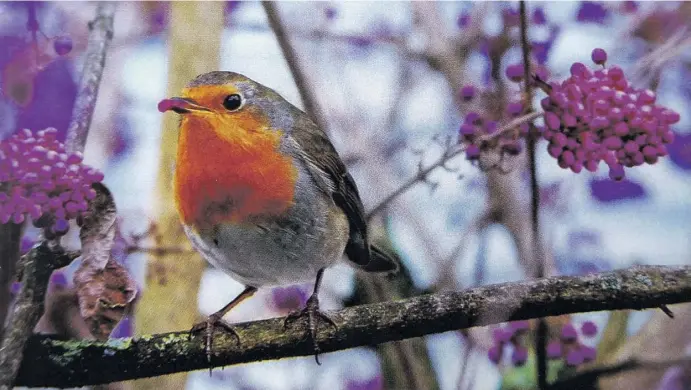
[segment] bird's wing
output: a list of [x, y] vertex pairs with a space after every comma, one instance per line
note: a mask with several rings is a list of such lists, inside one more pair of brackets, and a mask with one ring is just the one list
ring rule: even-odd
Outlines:
[[[350, 235], [345, 249], [345, 253], [351, 261], [366, 269], [370, 262], [371, 256], [367, 236], [367, 226], [363, 206], [355, 183], [325, 133], [313, 122], [304, 115], [297, 115], [300, 119], [293, 125], [301, 131], [293, 131], [291, 135], [304, 152], [300, 154], [317, 185], [321, 190], [330, 195], [336, 205], [341, 208], [349, 221]], [[330, 178], [333, 183], [327, 183], [325, 178]]]

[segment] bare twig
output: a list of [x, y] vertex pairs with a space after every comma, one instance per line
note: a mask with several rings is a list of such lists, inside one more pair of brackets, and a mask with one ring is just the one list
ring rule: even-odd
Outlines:
[[[358, 306], [331, 313], [339, 328], [326, 327], [318, 333], [317, 342], [325, 352], [422, 336], [428, 334], [516, 320], [562, 315], [568, 313], [608, 310], [656, 308], [663, 304], [672, 304], [691, 300], [691, 266], [640, 266], [617, 271], [576, 277], [555, 277], [479, 287], [460, 292], [450, 292], [419, 296], [411, 299]], [[199, 338], [188, 339], [187, 331], [157, 335], [145, 336], [138, 339], [117, 339], [104, 342], [62, 341], [36, 336], [27, 346], [28, 359], [22, 364], [17, 385], [28, 386], [74, 387], [208, 368], [203, 340]], [[284, 330], [283, 319], [277, 318], [234, 325], [243, 341], [239, 346], [231, 335], [217, 333], [212, 361], [214, 367], [248, 362], [313, 354], [313, 343], [298, 326]], [[506, 306], [515, 307], [508, 319], [504, 315]]]
[[[44, 311], [44, 301], [46, 290], [52, 271], [68, 264], [74, 259], [66, 253], [57, 241], [44, 241], [32, 250], [23, 265], [22, 276], [22, 285], [0, 352], [0, 389], [12, 388], [23, 356], [25, 344]], [[112, 28], [115, 3], [98, 3], [95, 20], [90, 23], [89, 43], [87, 48], [85, 65], [71, 123], [68, 130], [66, 144], [67, 150], [72, 152], [83, 151], [95, 105], [99, 84], [103, 70], [106, 50], [113, 34]]]
[[596, 367], [588, 370], [579, 372], [567, 378], [558, 381], [552, 384], [547, 388], [550, 390], [564, 390], [590, 388], [594, 388], [599, 378], [641, 368], [656, 369], [664, 369], [678, 365], [685, 365], [691, 368], [691, 357], [683, 357], [683, 358], [664, 360], [653, 360], [631, 359], [614, 364]]
[[85, 59], [85, 65], [81, 77], [79, 88], [66, 138], [66, 147], [69, 152], [84, 151], [85, 145], [98, 94], [98, 90], [105, 65], [106, 53], [113, 36], [113, 18], [115, 11], [115, 2], [102, 2], [97, 5], [96, 17], [89, 25], [90, 31]]
[[[367, 219], [369, 220], [378, 213], [392, 201], [404, 193], [418, 183], [423, 181], [435, 169], [442, 166], [452, 159], [456, 157], [462, 153], [465, 149], [459, 148], [458, 149], [444, 153], [440, 158], [428, 167], [423, 169], [419, 170], [417, 174], [404, 183], [372, 208], [367, 214]], [[479, 138], [480, 141], [495, 138], [506, 132], [514, 130], [518, 126], [523, 123], [528, 122], [542, 115], [542, 113], [534, 112], [515, 119], [490, 136]]]
[[306, 112], [324, 132], [328, 132], [328, 127], [317, 101], [316, 97], [312, 89], [307, 87], [308, 81], [302, 66], [300, 65], [297, 54], [288, 37], [275, 3], [271, 1], [261, 1], [269, 20], [270, 25], [275, 34], [292, 74], [301, 96], [302, 101]]
[[[536, 268], [536, 277], [540, 278], [544, 276], [544, 266], [541, 254], [541, 246], [539, 218], [539, 187], [537, 179], [536, 146], [536, 135], [534, 126], [530, 123], [530, 129], [527, 139], [527, 152], [529, 168], [531, 200], [530, 210], [533, 247], [534, 252], [532, 257], [537, 261]], [[525, 113], [533, 112], [532, 101], [533, 96], [532, 85], [532, 79], [530, 52], [530, 44], [528, 40], [528, 26], [526, 4], [524, 0], [519, 2], [521, 45], [524, 70], [524, 101]], [[538, 322], [535, 341], [538, 389], [543, 390], [547, 388], [547, 358], [546, 354], [547, 322], [541, 318]]]

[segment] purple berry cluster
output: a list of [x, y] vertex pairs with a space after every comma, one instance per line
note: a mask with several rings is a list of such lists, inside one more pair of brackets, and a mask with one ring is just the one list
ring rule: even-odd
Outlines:
[[522, 366], [527, 361], [528, 355], [528, 350], [523, 341], [523, 335], [527, 333], [530, 328], [529, 320], [511, 322], [504, 326], [497, 327], [492, 330], [492, 336], [495, 344], [488, 350], [488, 358], [495, 364], [499, 364], [503, 357], [506, 349], [510, 346], [512, 346], [511, 361], [514, 366]]
[[[480, 160], [482, 152], [492, 150], [498, 150], [501, 155], [519, 155], [523, 149], [523, 144], [520, 138], [528, 133], [528, 125], [521, 126], [514, 131], [511, 131], [492, 137], [500, 128], [498, 121], [488, 119], [483, 117], [477, 112], [471, 111], [466, 116], [459, 130], [459, 141], [466, 144], [466, 159], [472, 161]], [[469, 102], [473, 100], [478, 93], [477, 89], [471, 85], [465, 85], [460, 92], [460, 97], [462, 101]], [[509, 118], [517, 117], [522, 113], [523, 107], [521, 103], [508, 103], [505, 115]]]
[[[495, 365], [500, 363], [507, 348], [512, 346], [511, 363], [515, 366], [522, 366], [528, 360], [528, 349], [525, 344], [523, 335], [527, 334], [531, 327], [527, 320], [511, 322], [506, 325], [494, 328], [492, 334], [494, 344], [488, 351], [488, 357]], [[568, 322], [561, 327], [559, 338], [548, 343], [547, 348], [547, 357], [553, 360], [564, 359], [565, 364], [569, 366], [575, 366], [593, 361], [596, 356], [595, 348], [584, 345], [580, 342], [578, 330], [572, 323]], [[592, 339], [597, 333], [597, 326], [591, 321], [585, 321], [581, 326], [581, 336]]]
[[83, 164], [81, 153], [67, 153], [63, 144], [56, 139], [57, 129], [49, 128], [34, 133], [28, 130], [21, 131], [0, 143], [0, 224], [11, 222], [19, 224], [30, 218], [37, 227], [51, 228], [53, 234], [64, 234], [69, 228], [68, 220], [81, 216], [88, 208], [88, 201], [96, 197], [96, 192], [91, 188], [92, 184], [103, 180], [103, 174], [97, 170]]
[[560, 167], [579, 173], [584, 168], [594, 173], [603, 160], [609, 167], [609, 177], [614, 180], [624, 179], [624, 168], [656, 163], [659, 158], [667, 155], [667, 145], [673, 141], [674, 134], [669, 125], [677, 123], [680, 118], [678, 113], [655, 104], [656, 96], [654, 92], [635, 88], [630, 85], [621, 68], [614, 66], [603, 68], [608, 54], [600, 48], [592, 51], [592, 62], [602, 65], [602, 69], [590, 69], [581, 63], [574, 63], [570, 70], [571, 76], [561, 83], [554, 82], [537, 84], [550, 96], [543, 98], [540, 104], [545, 111], [545, 129], [542, 136], [549, 142], [548, 153], [557, 160]]
[[[548, 343], [547, 348], [547, 358], [554, 360], [564, 359], [566, 366], [575, 366], [595, 360], [596, 356], [596, 348], [584, 345], [579, 340], [579, 335], [575, 326], [570, 322], [563, 325], [558, 339]], [[591, 338], [597, 334], [597, 326], [591, 321], [585, 321], [581, 326], [581, 335], [587, 338]]]

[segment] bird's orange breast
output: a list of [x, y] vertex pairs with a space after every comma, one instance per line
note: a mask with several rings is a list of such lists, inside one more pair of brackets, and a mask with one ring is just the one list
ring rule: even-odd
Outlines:
[[202, 118], [187, 117], [181, 121], [177, 160], [174, 179], [174, 188], [177, 207], [183, 223], [200, 228], [209, 227], [222, 222], [240, 223], [252, 217], [279, 215], [287, 210], [293, 203], [297, 170], [290, 156], [283, 155], [278, 149], [281, 133], [267, 129], [248, 132], [241, 129], [261, 129], [260, 123], [250, 116], [238, 118], [241, 127], [218, 129], [223, 123], [212, 123]]

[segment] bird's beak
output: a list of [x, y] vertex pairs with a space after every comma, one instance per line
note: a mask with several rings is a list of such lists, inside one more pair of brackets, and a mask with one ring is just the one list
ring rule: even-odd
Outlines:
[[193, 100], [188, 98], [174, 97], [170, 98], [161, 100], [158, 104], [158, 110], [161, 112], [165, 112], [171, 110], [179, 114], [187, 114], [191, 112], [198, 111], [211, 111], [206, 108], [200, 105]]

